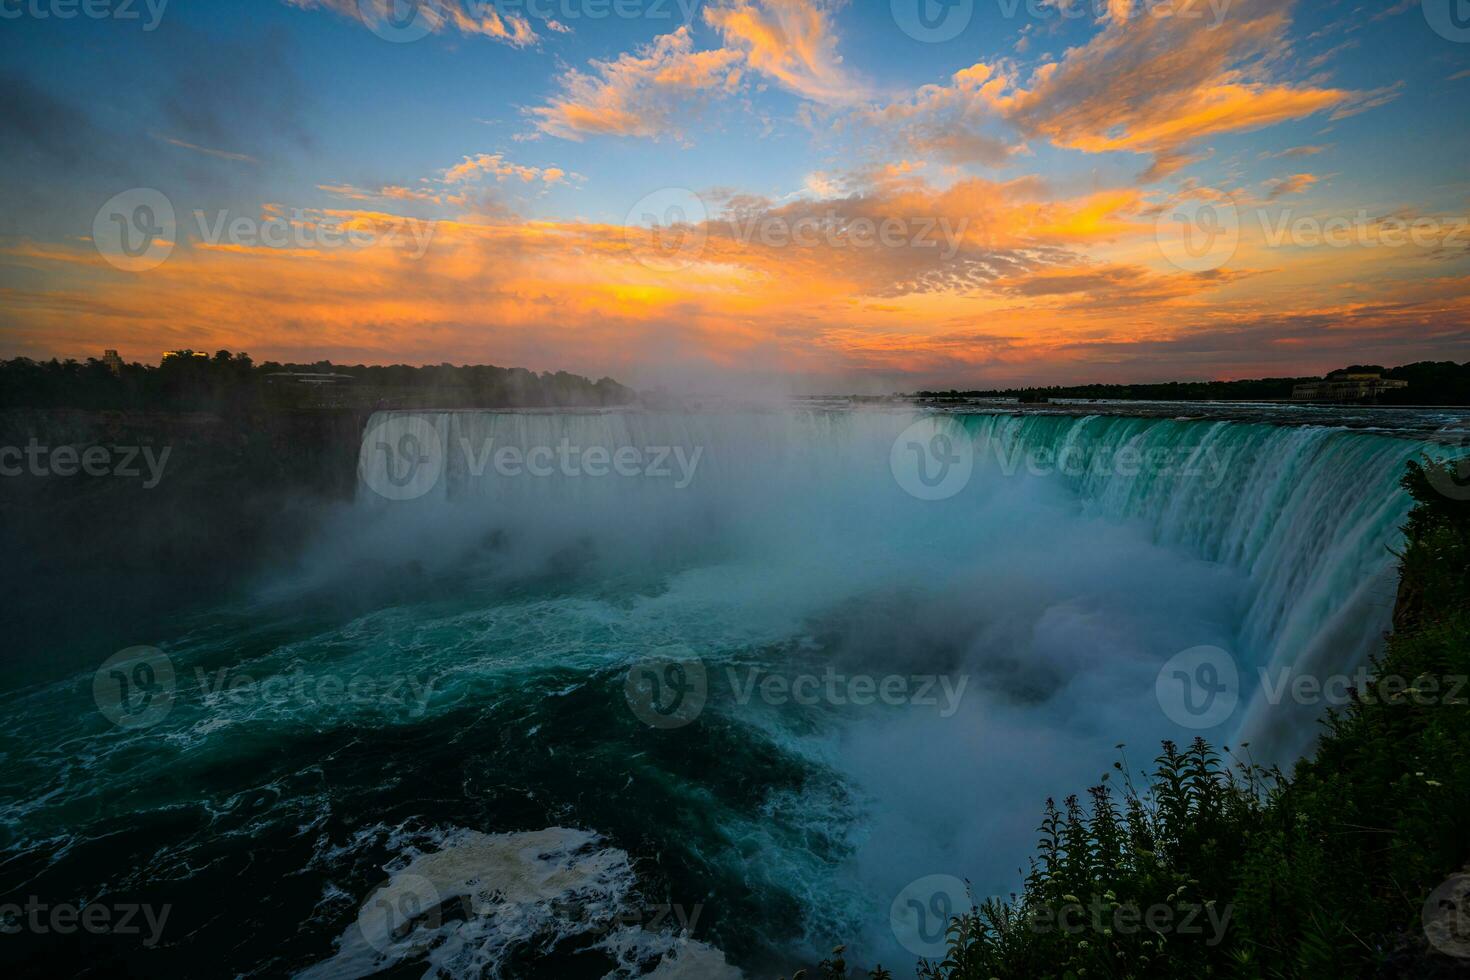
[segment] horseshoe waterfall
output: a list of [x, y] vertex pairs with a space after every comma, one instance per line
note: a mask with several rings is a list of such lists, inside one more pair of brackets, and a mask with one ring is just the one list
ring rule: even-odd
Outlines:
[[[77, 888], [100, 866], [118, 869], [110, 887], [126, 894], [165, 880], [190, 928], [164, 956], [217, 951], [242, 975], [362, 976], [383, 971], [456, 976], [764, 977], [846, 941], [852, 956], [901, 966], [914, 955], [889, 914], [909, 883], [935, 873], [966, 878], [979, 898], [1015, 890], [1041, 801], [1097, 779], [1123, 743], [1140, 748], [1199, 735], [1287, 764], [1310, 749], [1330, 700], [1283, 696], [1295, 674], [1354, 676], [1379, 648], [1395, 607], [1395, 556], [1410, 501], [1398, 486], [1406, 462], [1436, 448], [1429, 416], [1389, 432], [1331, 416], [1271, 412], [1086, 414], [1087, 409], [966, 414], [811, 405], [701, 412], [380, 412], [364, 420], [355, 498], [324, 510], [300, 558], [228, 604], [180, 612], [152, 642], [171, 672], [168, 710], [132, 728], [65, 711], [94, 687], [91, 673], [29, 688], [12, 704], [3, 828], [16, 880]], [[241, 950], [235, 936], [271, 934], [270, 949]], [[159, 671], [123, 678], [159, 685]]]

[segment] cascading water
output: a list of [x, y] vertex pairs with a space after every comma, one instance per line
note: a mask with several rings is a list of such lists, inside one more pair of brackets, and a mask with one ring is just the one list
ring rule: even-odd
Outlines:
[[[1352, 672], [1388, 628], [1394, 596], [1394, 546], [1409, 503], [1396, 484], [1406, 461], [1434, 448], [1421, 439], [1311, 425], [1092, 415], [776, 410], [714, 413], [379, 413], [366, 426], [357, 501], [327, 521], [301, 568], [250, 601], [192, 618], [158, 641], [178, 679], [170, 712], [146, 729], [120, 730], [74, 706], [90, 698], [91, 676], [31, 690], [16, 702], [3, 774], [10, 802], [0, 809], [13, 884], [85, 892], [105, 867], [108, 889], [164, 892], [193, 919], [177, 953], [208, 943], [240, 975], [352, 976], [411, 964], [463, 976], [723, 976], [789, 973], [795, 958], [849, 943], [853, 959], [905, 970], [915, 951], [890, 927], [889, 906], [912, 880], [938, 874], [968, 878], [982, 896], [1014, 888], [1044, 799], [1093, 784], [1121, 741], [1146, 758], [1159, 738], [1253, 741], [1256, 757], [1288, 760], [1309, 747], [1322, 706], [1273, 697], [1260, 671]], [[1161, 703], [1157, 682], [1173, 656], [1198, 646], [1222, 649], [1239, 676], [1235, 708], [1201, 728]], [[705, 690], [690, 717], [650, 716], [633, 683], [650, 662], [697, 672]], [[369, 696], [229, 694], [232, 677], [370, 680]], [[407, 897], [430, 913], [387, 927], [374, 910]], [[240, 935], [271, 936], [270, 952], [238, 946]]]
[[[974, 490], [923, 515], [924, 502], [905, 500], [887, 471], [893, 440], [916, 416], [873, 412], [712, 415], [444, 413], [432, 416], [382, 414], [370, 422], [388, 441], [402, 437], [406, 423], [431, 418], [444, 460], [428, 497], [487, 509], [471, 523], [528, 521], [579, 527], [584, 535], [666, 536], [685, 520], [703, 520], [692, 543], [706, 545], [725, 534], [769, 536], [773, 515], [805, 523], [814, 502], [822, 525], [925, 527], [925, 516], [970, 523], [988, 519], [972, 509], [988, 503], [985, 481], [1048, 478], [1073, 493], [1077, 514], [1143, 526], [1155, 542], [1246, 573], [1249, 583], [1238, 626], [1238, 646], [1252, 667], [1352, 668], [1377, 646], [1392, 609], [1394, 546], [1409, 503], [1397, 486], [1406, 461], [1438, 448], [1429, 443], [1337, 428], [1091, 415], [972, 415], [955, 417], [978, 456]], [[572, 450], [667, 449], [661, 477], [640, 472], [605, 478], [566, 474], [548, 453], [544, 476], [498, 467], [490, 455], [497, 449], [534, 446]], [[1299, 752], [1305, 741], [1280, 732], [1288, 754]], [[382, 504], [369, 486], [362, 486], [364, 505]]]
[[[1408, 460], [1442, 451], [1431, 444], [1320, 426], [1294, 426], [1090, 416], [1075, 419], [1053, 416], [1020, 418], [979, 417], [971, 424], [978, 439], [998, 441], [1004, 454], [1032, 449], [1062, 459], [1056, 471], [1074, 488], [1085, 510], [1146, 525], [1155, 540], [1246, 572], [1250, 582], [1235, 645], [1247, 667], [1272, 671], [1295, 670], [1312, 675], [1356, 670], [1381, 643], [1381, 634], [1389, 627], [1396, 586], [1393, 552], [1410, 502], [1397, 485]], [[1241, 726], [1247, 737], [1264, 736], [1282, 761], [1300, 755], [1315, 733], [1315, 711], [1292, 712], [1287, 705], [1261, 706]], [[1140, 463], [1123, 464], [1119, 456], [1129, 449]]]

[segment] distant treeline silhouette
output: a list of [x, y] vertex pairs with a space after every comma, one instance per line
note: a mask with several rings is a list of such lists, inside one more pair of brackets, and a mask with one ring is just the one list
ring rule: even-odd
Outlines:
[[[1058, 398], [1178, 401], [1221, 400], [1232, 401], [1269, 401], [1290, 399], [1294, 386], [1321, 380], [1315, 377], [1286, 377], [1248, 380], [1141, 384], [1101, 384], [960, 391], [923, 391], [918, 393], [921, 397], [942, 398], [1011, 397], [1027, 402]], [[1370, 365], [1355, 365], [1333, 373], [1381, 373], [1385, 379], [1409, 381], [1409, 387], [1383, 392], [1376, 402], [1381, 405], [1470, 405], [1470, 363], [1424, 361], [1393, 368]]]
[[[211, 356], [185, 351], [155, 367], [136, 363], [113, 367], [98, 359], [36, 361], [25, 358], [0, 360], [0, 408], [52, 408], [230, 412], [286, 406], [485, 408], [510, 407], [600, 407], [627, 404], [636, 398], [634, 391], [607, 377], [595, 382], [567, 372], [545, 373], [486, 365], [462, 366], [346, 366], [324, 361], [308, 364], [254, 363], [248, 354], [220, 350]], [[309, 380], [301, 375], [335, 376]]]

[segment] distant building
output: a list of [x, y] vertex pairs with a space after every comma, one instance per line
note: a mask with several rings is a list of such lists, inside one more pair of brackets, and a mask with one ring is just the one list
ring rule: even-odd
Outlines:
[[106, 349], [102, 361], [114, 375], [120, 375], [123, 366], [123, 362], [116, 349]]
[[348, 384], [355, 380], [351, 375], [336, 373], [310, 372], [275, 372], [266, 376], [267, 383], [274, 384], [300, 385], [311, 386], [324, 386]]
[[1375, 402], [1384, 391], [1407, 388], [1408, 381], [1385, 379], [1378, 372], [1366, 373], [1334, 372], [1324, 380], [1293, 386], [1292, 402], [1353, 403]]
[[205, 352], [198, 352], [191, 349], [179, 349], [181, 350], [167, 351], [163, 352], [161, 362], [166, 362], [175, 358], [207, 358], [210, 356]]

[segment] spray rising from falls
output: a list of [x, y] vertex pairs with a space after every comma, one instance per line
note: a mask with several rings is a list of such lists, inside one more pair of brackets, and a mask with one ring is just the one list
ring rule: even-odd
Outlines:
[[[373, 418], [363, 447], [363, 506], [383, 510], [381, 468], [402, 448], [428, 445], [412, 494], [427, 501], [407, 523], [418, 523], [451, 554], [456, 546], [431, 534], [439, 516], [462, 545], [466, 528], [520, 531], [523, 540], [614, 544], [623, 561], [638, 563], [656, 554], [725, 552], [798, 561], [861, 553], [922, 570], [927, 547], [938, 564], [955, 558], [955, 544], [995, 536], [994, 525], [1024, 517], [1029, 494], [1075, 524], [1071, 541], [1056, 562], [1087, 548], [1097, 518], [1141, 530], [1152, 543], [1240, 572], [1244, 579], [1231, 647], [1246, 669], [1353, 670], [1375, 648], [1389, 621], [1393, 595], [1393, 548], [1409, 502], [1397, 485], [1406, 461], [1432, 449], [1428, 443], [1336, 428], [1113, 416], [971, 415], [943, 419], [974, 463], [966, 485], [936, 502], [904, 493], [903, 455], [894, 444], [919, 416], [908, 413], [775, 412], [725, 415], [444, 413], [429, 415], [385, 413]], [[1256, 717], [1245, 728], [1267, 726], [1290, 754], [1306, 744], [1291, 729]], [[1003, 507], [1022, 504], [1009, 518]]]
[[[874, 909], [922, 874], [948, 872], [972, 880], [983, 895], [1009, 892], [1040, 801], [1095, 782], [1117, 741], [1147, 746], [1161, 738], [1248, 741], [1257, 760], [1289, 762], [1311, 746], [1324, 705], [1275, 697], [1282, 674], [1350, 674], [1366, 662], [1392, 619], [1395, 544], [1410, 502], [1398, 486], [1405, 462], [1432, 448], [1420, 440], [1320, 426], [1108, 416], [791, 411], [678, 415], [456, 413], [376, 416], [365, 444], [358, 520], [447, 563], [483, 564], [514, 575], [571, 568], [602, 584], [598, 611], [558, 609], [563, 624], [588, 614], [632, 663], [672, 644], [710, 669], [710, 707], [743, 736], [822, 774], [720, 816], [726, 838], [759, 842], [771, 870], [770, 886], [806, 910], [798, 944], [817, 951], [837, 937], [888, 961], [906, 954]], [[861, 710], [840, 696], [797, 710], [740, 696], [763, 677], [845, 676], [939, 676], [945, 696], [934, 709]], [[1232, 675], [1229, 713], [1199, 721], [1164, 704], [1157, 686], [1173, 656], [1200, 646], [1222, 650]], [[412, 457], [425, 463], [410, 507], [382, 497], [383, 466]], [[792, 940], [768, 922], [756, 928], [773, 948]], [[608, 596], [606, 582], [627, 582], [623, 600]], [[731, 881], [750, 881], [743, 868], [729, 867]]]
[[[1242, 667], [1255, 673], [1349, 674], [1362, 666], [1390, 624], [1396, 579], [1394, 554], [1410, 501], [1398, 485], [1407, 461], [1437, 450], [1430, 444], [1327, 427], [1247, 424], [1108, 417], [1063, 418], [976, 419], [980, 432], [1012, 451], [1035, 445], [1044, 457], [1056, 453], [1059, 470], [1086, 510], [1114, 519], [1139, 521], [1158, 542], [1242, 571], [1248, 580], [1235, 646]], [[1241, 733], [1284, 759], [1301, 754], [1313, 736], [1320, 706], [1265, 705], [1258, 699], [1242, 722]]]
[[[933, 953], [891, 921], [910, 885], [940, 875], [971, 881], [979, 898], [1013, 891], [1043, 801], [1095, 784], [1122, 742], [1147, 759], [1160, 739], [1252, 740], [1255, 758], [1287, 761], [1310, 747], [1324, 704], [1277, 697], [1280, 672], [1351, 673], [1368, 658], [1391, 620], [1395, 544], [1410, 501], [1397, 485], [1405, 462], [1434, 448], [1424, 440], [1331, 427], [1145, 417], [790, 410], [737, 413], [379, 413], [362, 438], [358, 499], [324, 521], [299, 567], [241, 602], [189, 613], [153, 642], [175, 683], [167, 709], [144, 728], [119, 728], [77, 705], [110, 692], [109, 675], [72, 677], [13, 700], [1, 815], [14, 891], [85, 895], [101, 880], [168, 897], [185, 920], [163, 954], [247, 976], [357, 976], [379, 971], [565, 978], [786, 975], [846, 942], [852, 962], [899, 965]], [[1220, 652], [1204, 716], [1164, 696], [1177, 656], [1201, 648]], [[647, 670], [673, 661], [691, 710], [662, 713]]]

